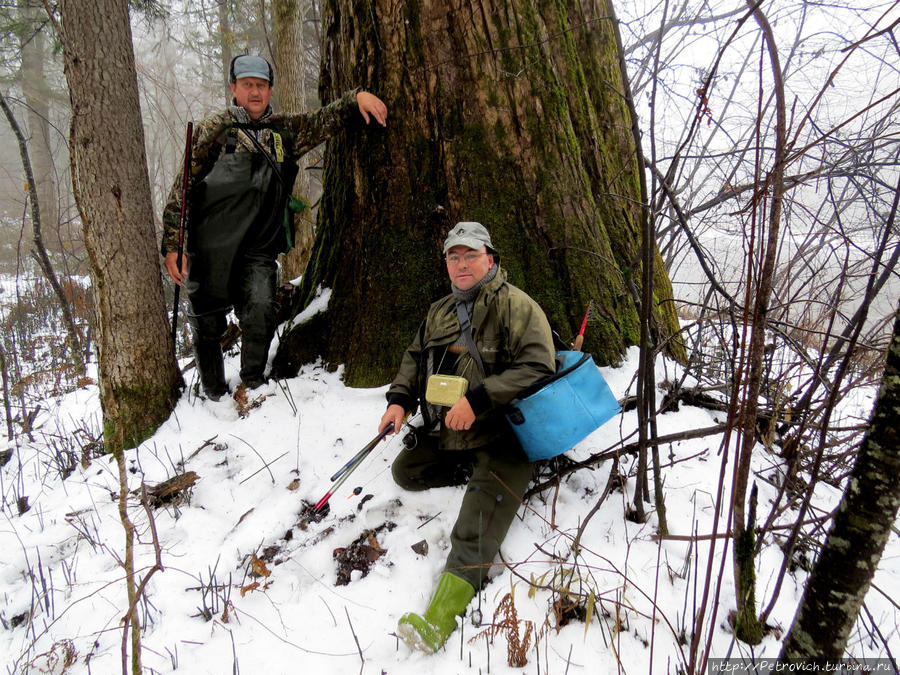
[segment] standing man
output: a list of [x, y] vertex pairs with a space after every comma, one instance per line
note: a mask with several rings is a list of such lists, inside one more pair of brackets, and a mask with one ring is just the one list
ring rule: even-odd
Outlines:
[[197, 365], [203, 390], [213, 401], [228, 393], [220, 344], [227, 326], [226, 314], [233, 306], [240, 323], [242, 335], [240, 378], [249, 389], [263, 385], [269, 347], [275, 331], [276, 256], [291, 246], [291, 219], [286, 219], [285, 210], [298, 169], [298, 158], [352, 123], [358, 112], [368, 125], [371, 117], [385, 127], [387, 112], [385, 104], [374, 95], [358, 89], [311, 114], [274, 114], [270, 105], [275, 77], [271, 65], [259, 56], [241, 55], [232, 60], [229, 76], [234, 105], [196, 124], [193, 137], [194, 149], [191, 163], [190, 226], [181, 267], [177, 264], [181, 198], [180, 172], [163, 213], [164, 232], [162, 246], [166, 271], [176, 284], [185, 284], [190, 301], [189, 321], [191, 326]]
[[[400, 369], [387, 394], [388, 406], [378, 429], [382, 430], [391, 422], [397, 434], [405, 415], [421, 404], [425, 426], [416, 432], [417, 447], [402, 451], [392, 466], [394, 480], [405, 489], [416, 490], [469, 483], [451, 536], [451, 550], [431, 602], [424, 615], [408, 613], [399, 620], [398, 632], [409, 645], [430, 653], [440, 648], [456, 626], [456, 616], [463, 614], [504, 540], [532, 474], [532, 467], [499, 410], [527, 386], [555, 372], [555, 351], [550, 327], [542, 310], [527, 294], [507, 282], [487, 230], [477, 222], [459, 222], [449, 233], [443, 247], [452, 292], [432, 305], [421, 328], [402, 358]], [[434, 374], [462, 377], [469, 383], [464, 395], [440, 408], [426, 400], [426, 390], [440, 390], [440, 382], [461, 383], [453, 378], [428, 381]]]

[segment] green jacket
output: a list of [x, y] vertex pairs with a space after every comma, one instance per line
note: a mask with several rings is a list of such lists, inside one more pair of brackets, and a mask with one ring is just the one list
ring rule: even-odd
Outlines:
[[[260, 121], [261, 127], [256, 133], [262, 147], [267, 149], [278, 162], [296, 162], [303, 155], [351, 124], [359, 116], [356, 95], [360, 90], [354, 89], [325, 107], [310, 113], [273, 113], [271, 107]], [[233, 107], [198, 122], [194, 127], [191, 169], [191, 185], [196, 186], [208, 175], [219, 158], [227, 152], [226, 135], [240, 120], [241, 113], [246, 117], [242, 108]], [[163, 255], [178, 249], [181, 205], [183, 165], [182, 159], [162, 215], [163, 227], [161, 250]], [[259, 151], [246, 134], [252, 131], [237, 134], [234, 152], [258, 153]]]
[[476, 362], [467, 350], [458, 355], [446, 352], [446, 347], [458, 341], [460, 330], [454, 295], [448, 295], [431, 305], [425, 321], [403, 356], [399, 370], [387, 393], [388, 402], [401, 405], [408, 411], [413, 411], [421, 403], [427, 426], [435, 409], [424, 401], [427, 378], [436, 371], [451, 373], [468, 378], [469, 389], [466, 395], [478, 419], [468, 431], [452, 431], [443, 425], [443, 414], [447, 410], [440, 407], [440, 446], [445, 449], [472, 449], [488, 445], [508, 431], [501, 411], [522, 389], [555, 372], [555, 350], [549, 323], [539, 305], [523, 291], [508, 283], [504, 269], [499, 269], [495, 278], [483, 287], [476, 299], [471, 318], [473, 337], [484, 364], [486, 377], [482, 379]]

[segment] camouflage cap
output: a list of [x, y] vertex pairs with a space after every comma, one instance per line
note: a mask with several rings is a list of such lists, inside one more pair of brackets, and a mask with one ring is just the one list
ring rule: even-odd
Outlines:
[[448, 234], [444, 242], [443, 251], [445, 253], [452, 247], [460, 245], [473, 249], [479, 249], [484, 246], [493, 251], [493, 246], [490, 235], [485, 227], [481, 223], [468, 221], [470, 222], [458, 222]]

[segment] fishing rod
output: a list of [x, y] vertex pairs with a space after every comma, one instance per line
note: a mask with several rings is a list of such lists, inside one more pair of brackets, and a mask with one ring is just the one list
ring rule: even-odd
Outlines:
[[573, 344], [573, 351], [581, 351], [584, 340], [584, 335], [590, 315], [592, 301], [589, 300], [587, 309], [584, 316], [579, 332], [576, 337]]
[[[184, 250], [185, 233], [188, 210], [187, 203], [189, 198], [192, 157], [193, 121], [188, 121], [187, 127], [183, 167], [180, 220], [178, 235], [178, 244], [176, 260], [176, 269], [181, 272]], [[173, 346], [177, 344], [177, 319], [179, 304], [181, 284], [175, 283], [174, 298], [172, 318], [172, 338]]]
[[347, 479], [359, 466], [377, 445], [383, 439], [394, 430], [394, 423], [390, 422], [384, 429], [343, 466], [334, 474], [330, 478], [333, 484], [328, 491], [317, 503], [314, 508], [315, 511], [319, 511], [337, 491], [340, 487]]

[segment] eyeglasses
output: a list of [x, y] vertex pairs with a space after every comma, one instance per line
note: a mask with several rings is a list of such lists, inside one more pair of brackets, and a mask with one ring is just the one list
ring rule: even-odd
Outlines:
[[472, 264], [485, 254], [485, 252], [477, 251], [471, 251], [461, 255], [454, 253], [448, 253], [445, 258], [448, 265], [458, 265], [463, 259], [468, 264]]

